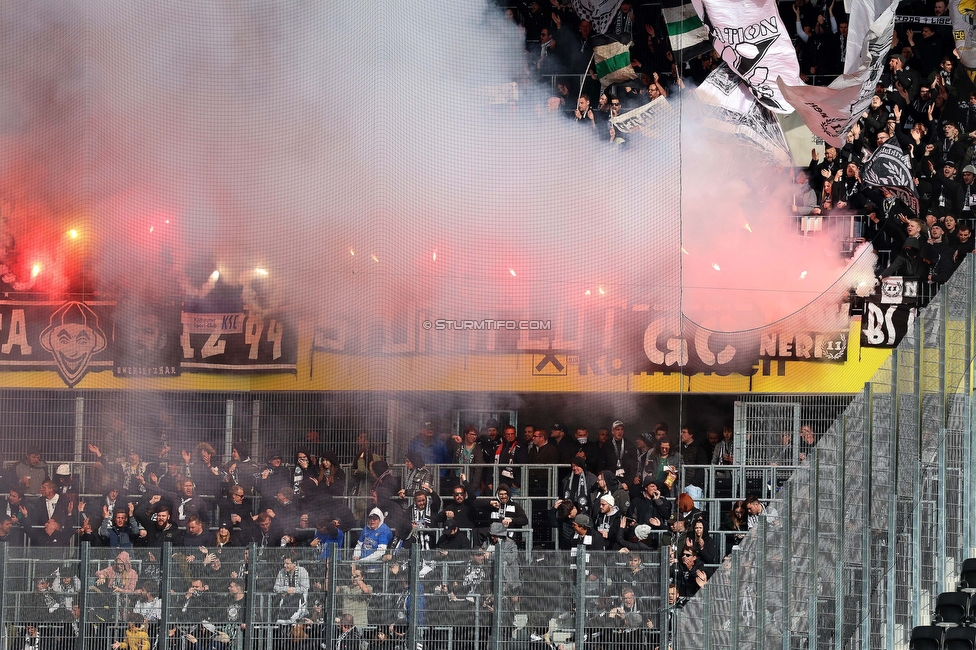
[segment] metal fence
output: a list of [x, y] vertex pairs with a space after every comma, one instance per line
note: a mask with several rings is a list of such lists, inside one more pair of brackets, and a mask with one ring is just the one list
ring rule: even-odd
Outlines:
[[502, 546], [403, 552], [382, 562], [359, 561], [352, 550], [329, 548], [212, 548], [112, 549], [83, 547], [59, 551], [9, 548], [0, 543], [0, 565], [5, 588], [0, 594], [0, 623], [5, 647], [33, 647], [101, 649], [125, 642], [127, 648], [359, 648], [358, 638], [378, 647], [441, 648], [445, 650], [506, 649], [571, 646], [584, 637], [596, 647], [626, 650], [666, 645], [673, 634], [668, 599], [668, 555], [534, 550], [527, 558]]
[[775, 499], [699, 595], [680, 612], [676, 648], [907, 648], [913, 626], [928, 624], [936, 595], [953, 589], [961, 561], [976, 553], [972, 484], [973, 475], [972, 378], [974, 303], [974, 268], [971, 258], [921, 313], [899, 347], [843, 413], [820, 436], [815, 449], [782, 486]]

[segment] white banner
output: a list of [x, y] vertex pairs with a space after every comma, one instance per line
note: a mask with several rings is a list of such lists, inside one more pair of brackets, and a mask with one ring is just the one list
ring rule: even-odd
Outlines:
[[777, 113], [791, 113], [793, 109], [784, 98], [776, 83], [778, 77], [791, 85], [803, 84], [799, 77], [799, 65], [793, 44], [781, 21], [775, 0], [749, 0], [745, 2], [736, 2], [729, 0], [692, 0], [705, 26], [709, 29], [715, 49], [731, 70], [748, 84], [760, 104]]
[[707, 106], [702, 124], [708, 128], [735, 136], [738, 140], [768, 157], [770, 164], [788, 166], [793, 163], [782, 129], [773, 114], [759, 103], [748, 87], [723, 64], [711, 73], [695, 91], [696, 97]]
[[848, 27], [848, 36], [846, 44], [844, 74], [855, 74], [864, 63], [865, 43], [873, 26], [887, 9], [897, 7], [899, 0], [853, 0], [850, 7], [850, 13]]
[[643, 131], [651, 127], [656, 116], [669, 109], [667, 102], [663, 96], [660, 96], [649, 103], [634, 109], [615, 117], [610, 118], [610, 122], [617, 131], [625, 133], [637, 130]]
[[956, 50], [963, 66], [970, 68], [976, 68], [976, 26], [974, 26], [974, 11], [976, 7], [971, 0], [950, 0], [948, 10], [951, 17]]
[[804, 84], [790, 84], [780, 79], [779, 86], [785, 99], [799, 112], [813, 133], [835, 146], [842, 147], [845, 143], [845, 136], [862, 113], [869, 105], [885, 66], [886, 56], [891, 46], [894, 22], [894, 5], [885, 10], [871, 26], [855, 62], [861, 62], [855, 73], [840, 75], [827, 87], [808, 86]]
[[605, 33], [610, 22], [618, 10], [622, 0], [572, 0], [572, 6], [580, 19], [590, 21], [594, 33]]

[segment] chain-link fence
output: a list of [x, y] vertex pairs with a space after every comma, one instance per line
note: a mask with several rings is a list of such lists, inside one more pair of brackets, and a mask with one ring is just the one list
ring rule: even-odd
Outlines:
[[0, 547], [5, 588], [0, 597], [0, 627], [7, 636], [5, 647], [96, 648], [118, 647], [137, 648], [337, 648], [359, 650], [361, 640], [369, 647], [416, 647], [456, 650], [579, 647], [578, 640], [585, 637], [587, 647], [635, 650], [669, 642], [672, 636], [668, 586], [668, 552], [625, 553], [576, 550], [523, 552], [508, 538], [470, 549], [457, 537], [437, 548], [403, 550], [392, 556], [373, 558], [334, 547], [294, 548], [174, 547], [168, 544], [156, 549], [82, 548], [62, 551]]
[[[898, 348], [840, 416], [818, 436], [816, 446], [763, 509], [765, 514], [754, 519], [749, 531], [701, 592], [680, 612], [676, 648], [907, 648], [913, 626], [928, 624], [937, 594], [953, 590], [961, 561], [974, 553], [972, 396], [973, 266], [970, 259], [920, 314]], [[777, 431], [803, 423], [800, 407], [773, 403], [749, 406], [740, 413], [747, 442], [771, 426]], [[765, 448], [746, 444], [742, 452]]]

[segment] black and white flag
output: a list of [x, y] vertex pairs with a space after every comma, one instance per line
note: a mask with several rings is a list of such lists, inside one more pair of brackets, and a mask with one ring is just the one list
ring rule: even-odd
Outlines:
[[889, 140], [876, 150], [865, 163], [862, 173], [862, 181], [867, 185], [888, 189], [896, 197], [900, 199], [917, 215], [919, 211], [919, 203], [917, 191], [908, 158], [895, 141]]

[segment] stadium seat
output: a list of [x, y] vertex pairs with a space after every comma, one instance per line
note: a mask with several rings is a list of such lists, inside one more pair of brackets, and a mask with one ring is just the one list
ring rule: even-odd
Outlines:
[[941, 650], [944, 636], [944, 628], [936, 626], [919, 626], [912, 629], [909, 650]]
[[947, 629], [942, 646], [943, 650], [976, 650], [976, 628], [964, 626]]
[[970, 558], [963, 561], [957, 586], [957, 591], [965, 591], [971, 593], [976, 592], [976, 558]]
[[943, 592], [937, 598], [933, 621], [934, 625], [945, 627], [952, 627], [965, 624], [968, 619], [971, 594], [964, 592]]

